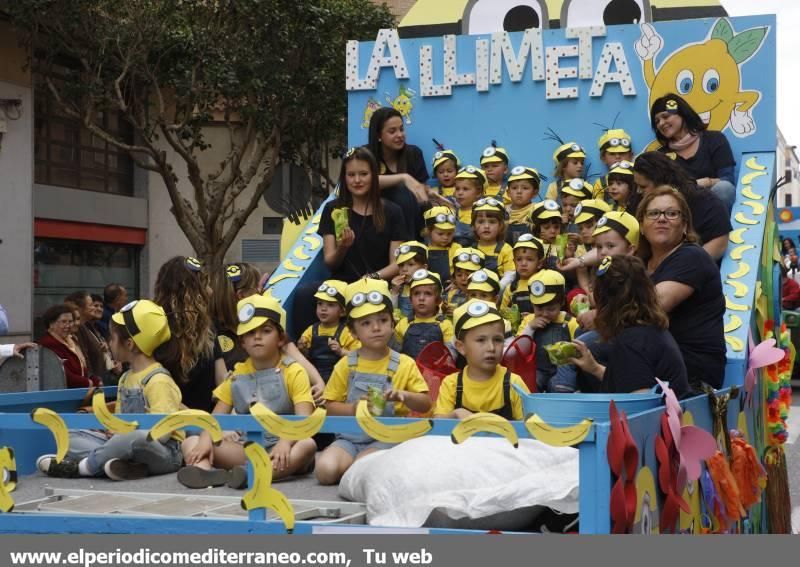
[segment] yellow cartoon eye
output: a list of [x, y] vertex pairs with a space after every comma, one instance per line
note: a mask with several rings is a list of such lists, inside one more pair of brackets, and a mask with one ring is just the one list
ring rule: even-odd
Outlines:
[[704, 73], [702, 80], [702, 88], [706, 93], [710, 94], [718, 90], [720, 83], [720, 77], [719, 72], [714, 69], [709, 69]]
[[465, 12], [463, 20], [463, 28], [462, 33], [469, 34], [491, 33], [501, 31], [521, 31], [531, 28], [549, 28], [549, 17], [545, 0], [476, 0]]
[[689, 93], [692, 89], [694, 85], [694, 76], [692, 72], [688, 69], [684, 69], [678, 73], [676, 80], [676, 87], [679, 93], [684, 95]]

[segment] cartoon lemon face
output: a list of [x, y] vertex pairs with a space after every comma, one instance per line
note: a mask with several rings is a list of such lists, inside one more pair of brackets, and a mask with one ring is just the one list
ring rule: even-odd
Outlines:
[[713, 39], [702, 44], [689, 46], [667, 59], [660, 69], [651, 90], [650, 103], [660, 97], [672, 92], [681, 95], [709, 126], [710, 130], [721, 130], [725, 127], [734, 108], [741, 100], [739, 67], [728, 52], [726, 43], [719, 39]]

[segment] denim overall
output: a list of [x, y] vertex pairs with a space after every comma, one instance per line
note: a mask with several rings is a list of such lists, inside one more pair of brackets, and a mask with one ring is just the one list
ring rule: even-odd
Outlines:
[[570, 331], [567, 323], [573, 318], [568, 313], [562, 323], [552, 322], [543, 328], [535, 331], [533, 338], [536, 348], [537, 378], [537, 388], [539, 392], [574, 392], [577, 386], [577, 372], [573, 365], [556, 366], [550, 361], [544, 346], [561, 341], [571, 341]]
[[466, 294], [459, 289], [458, 288], [449, 299], [449, 304], [455, 308], [460, 306], [466, 302], [468, 298]]
[[401, 352], [415, 359], [427, 345], [433, 342], [443, 342], [443, 334], [440, 326], [438, 322], [414, 322], [414, 316], [408, 318], [409, 325], [403, 337]]
[[[399, 368], [400, 354], [391, 349], [386, 374], [374, 374], [357, 371], [358, 357], [357, 351], [352, 352], [348, 355], [349, 377], [346, 403], [356, 403], [363, 397], [367, 395], [369, 386], [376, 387], [383, 391], [390, 387], [392, 378]], [[375, 441], [370, 436], [363, 434], [338, 434], [337, 438], [344, 439], [356, 444], [367, 444]], [[387, 417], [394, 416], [394, 402], [387, 402], [382, 416]]]
[[[294, 415], [294, 405], [289, 395], [283, 374], [284, 368], [270, 368], [272, 369], [258, 370], [251, 374], [235, 375], [231, 385], [231, 393], [236, 414], [245, 415], [250, 413], [250, 406], [258, 401], [278, 415]], [[280, 438], [268, 432], [264, 432], [264, 444], [267, 450], [277, 444]], [[285, 368], [294, 361], [287, 358], [282, 361]]]
[[145, 388], [149, 381], [155, 376], [159, 374], [170, 374], [162, 367], [158, 367], [149, 373], [141, 380], [140, 387], [130, 388], [118, 387], [117, 400], [120, 406], [120, 413], [124, 414], [141, 413], [149, 413], [149, 405], [145, 396]]
[[509, 245], [513, 246], [518, 240], [521, 235], [531, 232], [531, 225], [526, 223], [516, 223], [507, 225], [506, 237], [506, 241]]
[[[497, 273], [498, 265], [498, 256], [503, 247], [505, 243], [504, 241], [500, 241], [496, 243], [495, 249], [493, 255], [486, 254], [485, 264], [484, 268], [493, 271]], [[502, 277], [502, 274], [498, 274], [499, 275]]]
[[463, 222], [456, 216], [454, 239], [454, 241], [462, 247], [474, 247], [476, 242], [474, 232], [472, 225]]
[[511, 299], [511, 305], [517, 305], [520, 313], [533, 313], [533, 308], [530, 297], [530, 292], [528, 286], [524, 286], [521, 290], [518, 289], [518, 285], [520, 281], [520, 277], [517, 273], [511, 285], [512, 294]]
[[403, 295], [403, 291], [408, 287], [408, 284], [405, 284], [403, 289], [398, 297], [398, 302], [397, 307], [401, 313], [403, 317], [409, 317], [413, 315], [413, 309], [410, 294], [406, 296]]
[[[507, 369], [503, 381], [503, 405], [499, 408], [491, 410], [487, 413], [492, 413], [505, 418], [509, 420], [513, 420], [513, 415], [510, 394], [510, 383], [511, 373]], [[462, 400], [463, 394], [463, 369], [458, 374], [456, 387], [454, 409], [463, 408], [475, 413], [479, 413], [478, 410], [470, 408], [464, 405]]]
[[345, 322], [341, 321], [336, 330], [332, 336], [320, 336], [319, 331], [320, 323], [314, 323], [312, 326], [312, 335], [308, 358], [317, 369], [325, 383], [327, 383], [334, 367], [339, 358], [331, 349], [328, 344], [329, 339], [333, 339], [339, 342], [342, 333], [345, 327]]
[[450, 262], [449, 249], [437, 250], [429, 249], [428, 256], [428, 270], [438, 274], [444, 288], [448, 287], [450, 280]]

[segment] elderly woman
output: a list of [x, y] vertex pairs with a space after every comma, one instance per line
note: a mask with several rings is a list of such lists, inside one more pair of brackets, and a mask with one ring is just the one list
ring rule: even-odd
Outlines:
[[669, 329], [680, 349], [686, 366], [690, 386], [697, 390], [702, 381], [718, 389], [724, 381], [726, 354], [723, 331], [723, 315], [726, 309], [718, 267], [705, 250], [696, 243], [689, 206], [681, 193], [672, 187], [660, 186], [646, 193], [636, 213], [641, 226], [641, 237], [637, 255], [644, 260], [647, 271], [655, 286], [659, 303], [669, 317]]
[[683, 169], [673, 160], [660, 152], [646, 152], [637, 157], [634, 166], [634, 179], [638, 192], [634, 197], [635, 205], [640, 201], [641, 197], [661, 185], [667, 185], [676, 188], [687, 202], [692, 216], [693, 225], [702, 246], [715, 261], [721, 258], [727, 247], [729, 233], [732, 229], [729, 213], [721, 201], [710, 191], [700, 188], [688, 177]]
[[650, 110], [651, 124], [657, 138], [661, 145], [660, 151], [666, 153], [674, 153], [678, 164], [694, 179], [699, 187], [709, 189], [721, 199], [729, 213], [735, 200], [735, 184], [734, 171], [736, 163], [728, 140], [721, 132], [707, 130], [707, 126], [690, 105], [680, 96], [670, 93], [655, 100]]
[[49, 308], [43, 315], [43, 322], [48, 332], [39, 339], [38, 343], [54, 352], [63, 362], [68, 388], [84, 388], [103, 385], [101, 379], [88, 370], [86, 360], [72, 334], [74, 324], [73, 309], [67, 305], [61, 304]]
[[668, 329], [668, 318], [659, 304], [654, 286], [647, 274], [643, 263], [639, 258], [632, 256], [614, 256], [605, 258], [598, 269], [593, 292], [598, 311], [595, 320], [595, 326], [603, 340], [608, 343], [605, 353], [606, 364], [599, 364], [583, 340], [574, 341], [581, 356], [570, 360], [584, 372], [600, 382], [600, 390], [611, 393], [624, 393], [646, 391], [656, 385], [655, 377], [669, 382], [671, 387], [679, 398], [684, 397], [689, 391], [686, 368], [679, 347]]

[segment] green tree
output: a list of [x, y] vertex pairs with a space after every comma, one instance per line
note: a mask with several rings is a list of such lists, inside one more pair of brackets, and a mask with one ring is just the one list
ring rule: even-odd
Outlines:
[[[63, 111], [106, 142], [128, 153], [139, 167], [160, 174], [171, 200], [173, 216], [200, 258], [213, 266], [220, 266], [225, 253], [271, 183], [278, 162], [292, 159], [329, 178], [321, 164], [325, 148], [343, 148], [346, 140], [345, 47], [346, 39], [373, 39], [380, 28], [393, 27], [394, 19], [386, 6], [362, 0], [19, 0], [6, 3], [6, 10], [30, 50], [32, 64], [45, 89]], [[202, 167], [199, 157], [210, 148], [206, 129], [211, 121], [228, 129], [226, 155], [211, 171]], [[108, 132], [98, 118], [105, 112], [118, 112], [134, 133], [130, 141]], [[179, 190], [179, 177], [185, 176], [190, 192]]]

